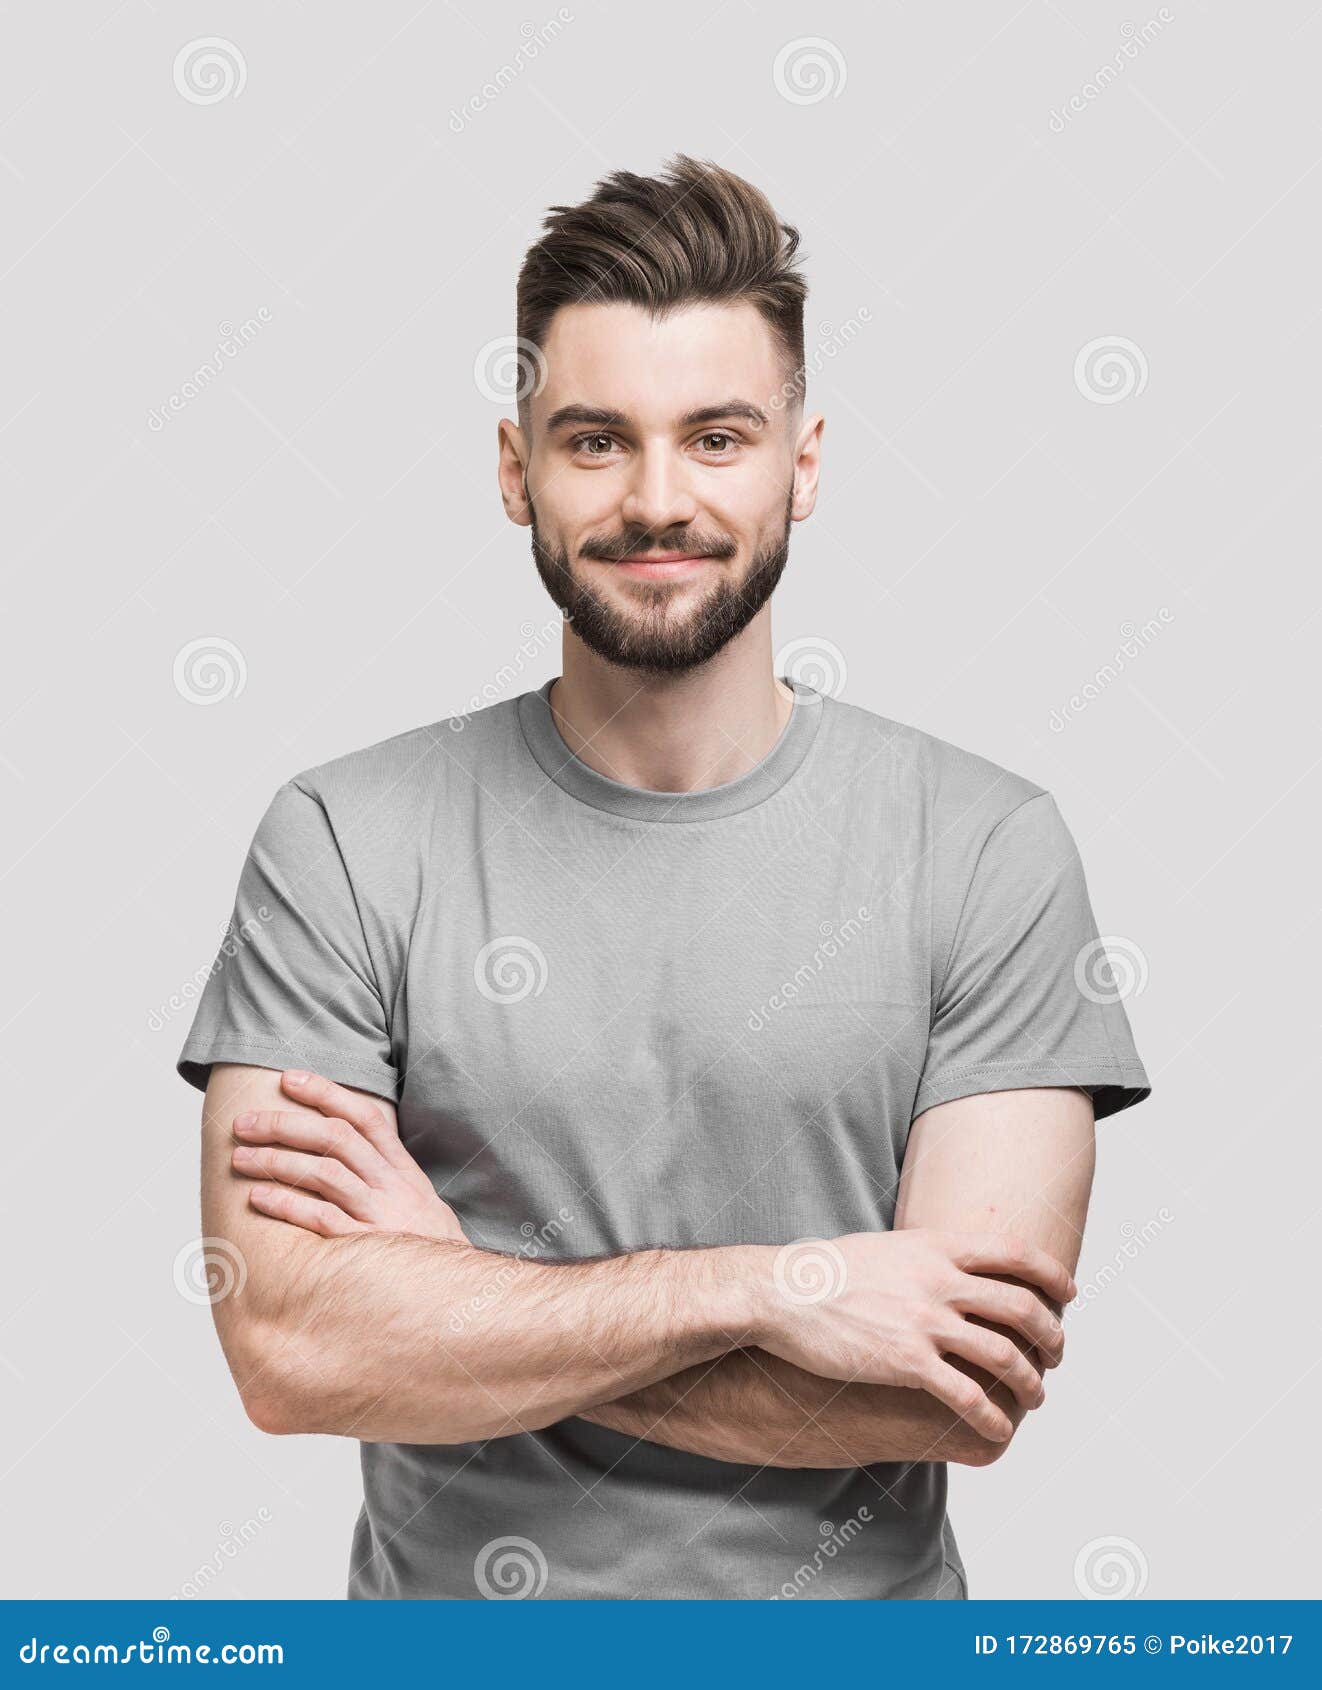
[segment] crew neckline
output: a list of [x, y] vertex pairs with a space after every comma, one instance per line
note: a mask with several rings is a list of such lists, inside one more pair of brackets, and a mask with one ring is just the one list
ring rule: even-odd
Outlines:
[[553, 676], [536, 690], [519, 695], [518, 718], [528, 749], [549, 779], [572, 796], [600, 810], [637, 820], [664, 822], [705, 821], [736, 814], [764, 801], [782, 788], [800, 766], [815, 740], [821, 720], [823, 695], [811, 686], [785, 675], [778, 678], [795, 693], [790, 717], [774, 745], [758, 764], [730, 782], [692, 792], [667, 792], [629, 786], [598, 772], [573, 752], [560, 734], [548, 698], [558, 676]]

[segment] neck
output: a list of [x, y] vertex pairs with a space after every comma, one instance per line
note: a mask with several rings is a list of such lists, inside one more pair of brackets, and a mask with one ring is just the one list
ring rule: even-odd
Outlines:
[[573, 753], [599, 773], [628, 786], [659, 792], [692, 792], [723, 785], [748, 772], [765, 758], [783, 733], [793, 709], [794, 693], [775, 678], [768, 625], [753, 640], [737, 639], [697, 670], [661, 676], [617, 667], [598, 656], [566, 630], [561, 677], [552, 686], [548, 699], [558, 730]]

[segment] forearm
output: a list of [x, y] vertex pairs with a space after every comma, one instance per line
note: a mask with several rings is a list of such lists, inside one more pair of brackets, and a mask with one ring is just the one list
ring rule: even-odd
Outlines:
[[462, 1443], [544, 1426], [611, 1396], [628, 1394], [666, 1376], [717, 1357], [747, 1339], [756, 1300], [757, 1251], [657, 1251], [559, 1267], [495, 1254], [465, 1244], [393, 1235], [325, 1239], [299, 1238], [276, 1305], [245, 1321], [234, 1341], [247, 1363], [249, 1413], [269, 1430], [335, 1433], [369, 1441]]
[[[741, 1349], [582, 1412], [580, 1417], [627, 1435], [726, 1462], [785, 1468], [846, 1468], [884, 1462], [944, 1461], [978, 1466], [994, 1459], [1000, 1447], [979, 1436], [949, 1408], [921, 1390], [827, 1380], [757, 1349]], [[985, 1387], [1016, 1425], [1024, 1413], [1010, 1392], [971, 1364], [965, 1364], [954, 1362]]]

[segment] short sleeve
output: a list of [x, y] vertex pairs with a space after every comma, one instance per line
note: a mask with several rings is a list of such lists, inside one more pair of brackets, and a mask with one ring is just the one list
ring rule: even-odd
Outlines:
[[1083, 869], [1074, 841], [1050, 793], [1040, 792], [1003, 818], [989, 833], [979, 854], [957, 918], [949, 959], [933, 1010], [927, 1055], [913, 1110], [914, 1117], [936, 1104], [979, 1093], [1040, 1086], [1077, 1087], [1090, 1093], [1099, 1119], [1147, 1098], [1151, 1087], [1135, 1048], [1121, 996], [1145, 965], [1132, 945], [1121, 969], [1107, 963], [1091, 907]]
[[205, 1090], [212, 1063], [225, 1062], [275, 1068], [305, 1067], [339, 1082], [395, 1099], [398, 1086], [387, 1017], [370, 958], [355, 896], [330, 820], [320, 801], [292, 782], [280, 788], [259, 825], [243, 868], [231, 920], [208, 978], [176, 1068], [191, 1085]]

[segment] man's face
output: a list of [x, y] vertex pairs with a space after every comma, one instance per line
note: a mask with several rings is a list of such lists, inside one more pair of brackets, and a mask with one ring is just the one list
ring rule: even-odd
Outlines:
[[640, 308], [620, 304], [573, 306], [557, 312], [543, 350], [547, 380], [532, 402], [525, 483], [537, 569], [548, 591], [586, 645], [615, 664], [662, 674], [702, 665], [745, 628], [769, 598], [786, 564], [794, 501], [797, 410], [786, 395], [787, 371], [768, 326], [753, 306], [742, 304], [689, 306], [655, 322]]

